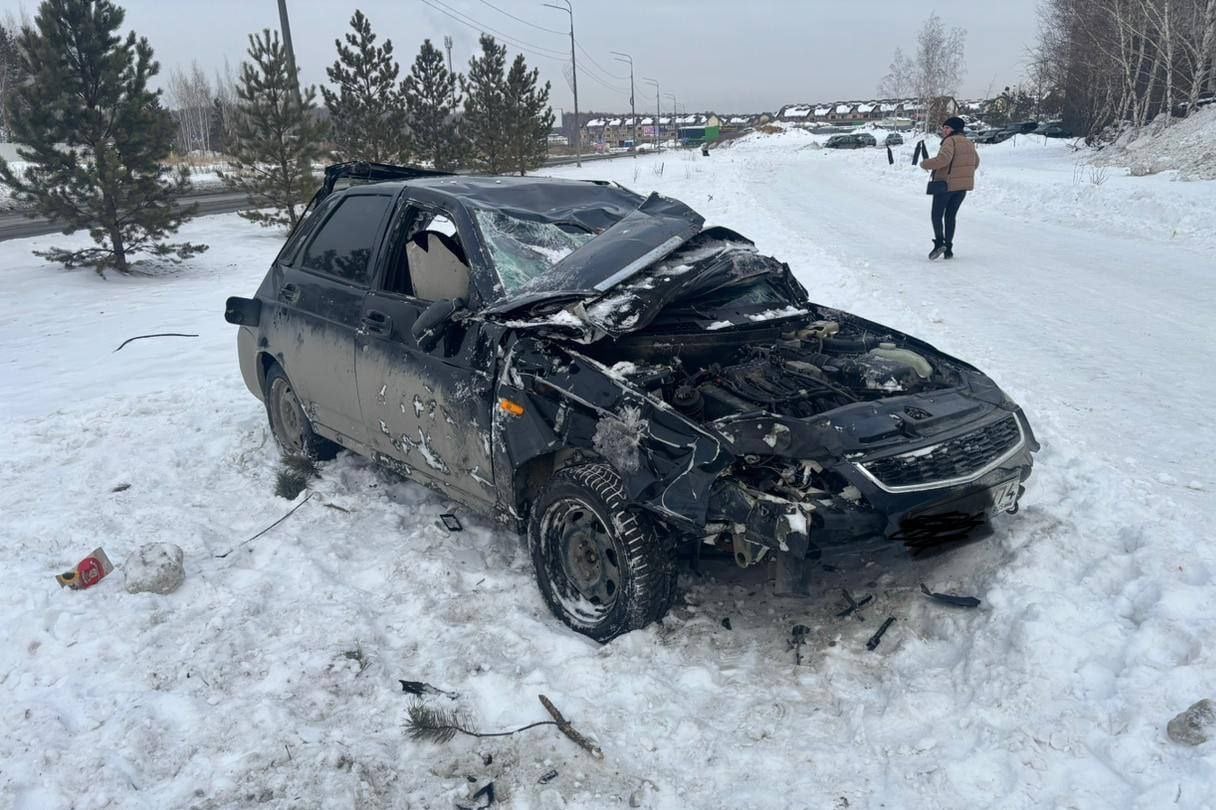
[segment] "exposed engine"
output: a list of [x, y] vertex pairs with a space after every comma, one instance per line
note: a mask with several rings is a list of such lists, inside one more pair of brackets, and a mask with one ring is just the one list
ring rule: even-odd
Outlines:
[[664, 386], [665, 399], [682, 412], [698, 421], [760, 410], [792, 417], [808, 417], [852, 403], [891, 395], [921, 392], [954, 384], [956, 372], [944, 366], [936, 368], [923, 355], [868, 334], [843, 332], [836, 321], [817, 321], [765, 346], [744, 345], [724, 362], [714, 362], [692, 370], [682, 363]]

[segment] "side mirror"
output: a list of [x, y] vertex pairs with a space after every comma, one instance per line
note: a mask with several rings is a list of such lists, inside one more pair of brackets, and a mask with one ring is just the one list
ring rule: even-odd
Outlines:
[[464, 299], [442, 299], [434, 302], [418, 316], [411, 328], [411, 333], [418, 345], [423, 351], [430, 352], [437, 344], [447, 330], [454, 314], [464, 309], [465, 304]]
[[257, 326], [260, 321], [261, 301], [254, 299], [249, 299], [238, 297], [229, 297], [226, 302], [225, 311], [225, 320], [232, 324], [248, 326]]

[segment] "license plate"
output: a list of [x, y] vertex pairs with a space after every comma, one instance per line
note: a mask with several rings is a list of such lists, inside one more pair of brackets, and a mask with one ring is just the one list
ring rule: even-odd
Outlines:
[[1017, 505], [1020, 481], [1017, 479], [1013, 479], [990, 489], [992, 504], [989, 515], [996, 515], [1007, 511]]

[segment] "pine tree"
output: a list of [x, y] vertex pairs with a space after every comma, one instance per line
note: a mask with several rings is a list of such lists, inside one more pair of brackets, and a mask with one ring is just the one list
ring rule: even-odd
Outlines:
[[61, 225], [65, 235], [86, 228], [98, 247], [76, 250], [53, 248], [36, 254], [69, 267], [92, 266], [102, 275], [107, 268], [128, 273], [133, 254], [146, 253], [176, 262], [207, 249], [205, 245], [164, 242], [194, 211], [173, 206], [176, 198], [191, 188], [186, 168], [174, 173], [163, 165], [173, 143], [175, 123], [147, 82], [160, 70], [148, 41], [130, 32], [124, 40], [118, 34], [125, 12], [108, 0], [44, 0], [33, 23], [17, 36], [20, 72], [33, 78], [16, 89], [8, 120], [26, 168], [19, 172], [0, 159], [0, 181], [12, 188], [14, 198]]
[[25, 81], [17, 38], [19, 31], [0, 22], [0, 138], [11, 141], [10, 108], [15, 101], [17, 88]]
[[458, 77], [447, 68], [440, 50], [434, 47], [429, 39], [425, 39], [407, 77], [402, 86], [412, 138], [412, 152], [418, 159], [429, 161], [436, 169], [449, 170], [457, 167], [463, 152], [456, 117], [461, 98], [455, 91]]
[[276, 32], [265, 29], [261, 35], [250, 35], [249, 61], [242, 62], [230, 148], [234, 171], [220, 175], [228, 187], [249, 194], [253, 208], [239, 212], [242, 217], [267, 227], [284, 226], [294, 228], [317, 185], [312, 164], [322, 158], [323, 127], [315, 113], [315, 87], [298, 90], [296, 79], [289, 70], [286, 52]]
[[518, 54], [507, 76], [505, 93], [507, 150], [509, 168], [523, 176], [527, 170], [542, 166], [548, 153], [548, 135], [553, 127], [554, 116], [549, 103], [550, 84], [546, 82], [542, 88], [538, 85], [538, 69], [528, 70], [523, 55]]
[[326, 71], [329, 79], [339, 87], [336, 92], [323, 86], [322, 93], [330, 115], [332, 138], [342, 159], [384, 163], [407, 162], [409, 139], [403, 93], [397, 82], [399, 66], [393, 56], [392, 42], [386, 38], [382, 47], [375, 46], [376, 36], [367, 17], [357, 9], [350, 22], [353, 32], [345, 35], [346, 45], [335, 39], [339, 58]]
[[507, 113], [505, 99], [506, 84], [504, 75], [506, 47], [497, 45], [493, 36], [484, 34], [480, 37], [481, 55], [471, 58], [467, 77], [461, 77], [461, 83], [466, 96], [464, 115], [461, 124], [468, 161], [473, 168], [492, 174], [509, 170], [511, 166], [507, 149]]

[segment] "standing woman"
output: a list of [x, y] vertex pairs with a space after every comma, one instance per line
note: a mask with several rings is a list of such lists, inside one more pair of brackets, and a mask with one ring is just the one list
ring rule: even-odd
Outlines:
[[975, 172], [981, 162], [974, 144], [963, 135], [965, 123], [960, 117], [950, 117], [942, 125], [942, 142], [937, 156], [920, 162], [921, 168], [932, 171], [931, 181], [938, 183], [931, 191], [933, 198], [931, 215], [934, 231], [934, 247], [927, 258], [935, 259], [942, 255], [946, 259], [954, 258], [952, 248], [958, 210], [965, 198], [967, 192], [974, 189]]

